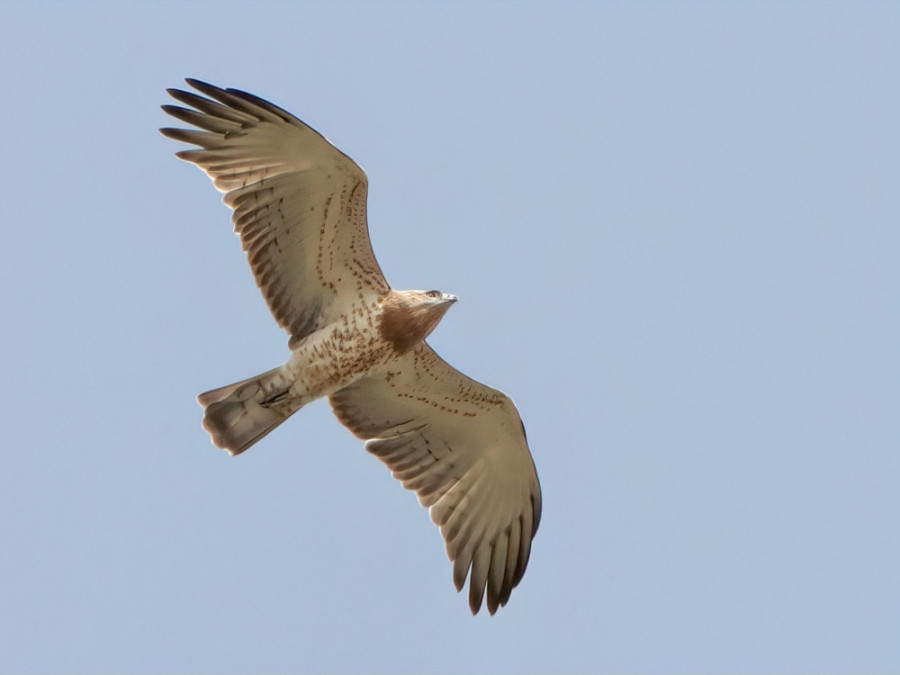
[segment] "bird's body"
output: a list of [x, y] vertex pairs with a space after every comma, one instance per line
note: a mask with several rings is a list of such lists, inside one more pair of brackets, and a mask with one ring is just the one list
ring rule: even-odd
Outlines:
[[[205, 406], [204, 426], [216, 445], [236, 455], [245, 450], [306, 404], [321, 397], [327, 397], [364, 376], [389, 371], [390, 365], [427, 336], [456, 297], [445, 294], [435, 297], [416, 291], [391, 291], [380, 300], [355, 303], [339, 320], [292, 343], [292, 354], [285, 364], [255, 378], [201, 394], [198, 401]], [[416, 322], [419, 313], [425, 320]]]
[[162, 106], [167, 113], [200, 129], [161, 129], [165, 135], [200, 147], [177, 155], [200, 166], [223, 192], [257, 282], [277, 322], [289, 332], [291, 356], [285, 364], [250, 379], [203, 393], [197, 398], [205, 410], [203, 425], [216, 445], [235, 455], [245, 451], [310, 401], [328, 396], [336, 416], [378, 456], [407, 488], [415, 490], [444, 536], [457, 590], [470, 578], [469, 605], [477, 613], [486, 590], [490, 613], [504, 604], [524, 573], [541, 513], [540, 487], [517, 410], [507, 395], [470, 379], [444, 362], [424, 341], [457, 298], [438, 291], [397, 291], [388, 286], [371, 249], [366, 221], [367, 176], [352, 160], [291, 114], [252, 94], [189, 80], [189, 84], [210, 98], [179, 90], [168, 90], [174, 98], [193, 107]]

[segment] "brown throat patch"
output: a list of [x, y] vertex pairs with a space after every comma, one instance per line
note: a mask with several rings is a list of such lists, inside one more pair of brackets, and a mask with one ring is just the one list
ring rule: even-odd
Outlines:
[[415, 296], [406, 295], [402, 293], [392, 292], [383, 302], [383, 312], [381, 317], [380, 330], [381, 335], [400, 354], [407, 352], [431, 333], [446, 311], [447, 307], [438, 305], [421, 304]]

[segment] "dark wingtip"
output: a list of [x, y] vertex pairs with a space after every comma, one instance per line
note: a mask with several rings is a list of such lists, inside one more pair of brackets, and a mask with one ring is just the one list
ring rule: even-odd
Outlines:
[[190, 86], [199, 89], [206, 87], [207, 88], [214, 87], [214, 86], [204, 81], [194, 78], [186, 77], [185, 82]]
[[191, 132], [188, 130], [177, 128], [164, 127], [159, 129], [160, 133], [165, 136], [172, 139], [185, 142], [192, 142], [185, 136]]

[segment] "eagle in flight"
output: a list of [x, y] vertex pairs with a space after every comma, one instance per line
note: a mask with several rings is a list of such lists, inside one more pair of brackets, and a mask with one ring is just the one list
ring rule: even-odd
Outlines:
[[257, 283], [277, 323], [289, 333], [290, 359], [283, 365], [255, 377], [201, 394], [197, 399], [205, 410], [203, 424], [214, 444], [235, 455], [245, 451], [310, 401], [327, 395], [336, 417], [376, 455], [405, 487], [415, 491], [444, 537], [457, 591], [469, 580], [469, 607], [476, 614], [486, 594], [490, 614], [506, 603], [525, 571], [541, 514], [541, 490], [519, 413], [509, 396], [464, 375], [441, 359], [425, 341], [457, 297], [440, 291], [396, 291], [388, 284], [374, 256], [368, 234], [366, 213], [367, 177], [361, 168], [316, 131], [277, 105], [245, 92], [188, 79], [186, 83], [205, 96], [173, 88], [167, 93], [187, 107], [163, 105], [164, 112], [196, 128], [161, 128], [163, 135], [196, 146], [176, 154], [203, 169], [223, 195]]

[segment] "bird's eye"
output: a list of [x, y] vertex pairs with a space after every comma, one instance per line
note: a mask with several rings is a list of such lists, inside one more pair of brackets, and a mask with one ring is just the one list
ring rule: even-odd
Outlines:
[[437, 299], [441, 297], [442, 297], [442, 293], [440, 291], [436, 290], [431, 290], [425, 293], [428, 297]]

